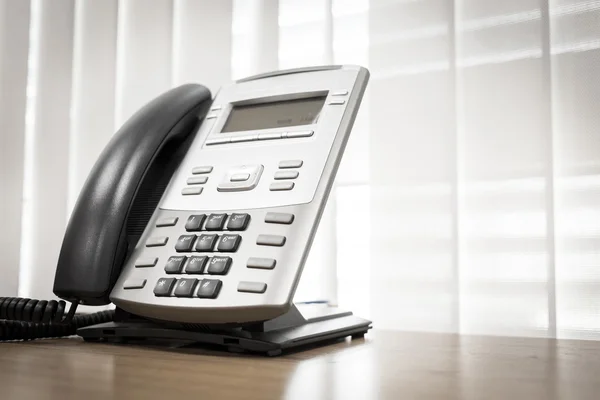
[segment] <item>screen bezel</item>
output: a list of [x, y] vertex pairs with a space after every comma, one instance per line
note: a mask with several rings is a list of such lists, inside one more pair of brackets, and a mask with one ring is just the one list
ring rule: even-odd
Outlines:
[[[327, 95], [313, 97], [264, 102], [253, 104], [237, 104], [233, 105], [219, 134], [222, 135], [237, 132], [262, 131], [270, 129], [279, 129], [288, 130], [298, 126], [302, 126], [318, 124], [321, 113], [325, 107]], [[281, 124], [280, 120], [290, 119]], [[301, 119], [307, 119], [302, 122]]]
[[285, 127], [279, 127], [263, 129], [226, 132], [221, 132], [234, 107], [241, 106], [263, 104], [292, 100], [308, 99], [318, 97], [323, 97], [325, 98], [319, 119], [320, 120], [325, 109], [329, 95], [329, 90], [317, 90], [315, 91], [308, 91], [293, 93], [288, 93], [281, 95], [277, 95], [249, 98], [231, 102], [225, 105], [222, 110], [211, 130], [209, 137], [217, 137], [222, 138], [243, 136], [264, 133], [289, 132], [311, 130], [315, 130], [318, 123], [303, 125], [297, 125]]

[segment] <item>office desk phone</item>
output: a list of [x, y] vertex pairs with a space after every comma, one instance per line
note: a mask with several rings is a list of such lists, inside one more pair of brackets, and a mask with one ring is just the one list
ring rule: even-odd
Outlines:
[[[76, 333], [87, 340], [132, 340], [153, 337], [222, 345], [231, 350], [259, 351], [275, 356], [287, 348], [352, 335], [364, 335], [371, 322], [333, 308], [319, 307], [304, 311], [293, 304], [293, 298], [368, 80], [368, 70], [357, 66], [326, 66], [272, 72], [247, 78], [222, 87], [213, 100], [207, 88], [191, 83], [166, 92], [134, 114], [108, 143], [86, 181], [70, 219], [60, 253], [54, 284], [54, 294], [72, 303], [67, 314], [64, 302], [40, 302], [32, 299], [0, 298], [1, 339], [27, 339]], [[117, 309], [88, 315], [75, 315], [76, 304], [102, 305], [113, 303]]]

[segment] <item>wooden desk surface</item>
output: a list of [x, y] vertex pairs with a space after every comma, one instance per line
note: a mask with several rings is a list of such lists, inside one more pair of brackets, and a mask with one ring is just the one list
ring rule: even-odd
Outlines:
[[275, 358], [222, 353], [214, 350], [186, 349], [160, 349], [148, 347], [84, 343], [77, 339], [49, 340], [21, 343], [0, 343], [0, 399], [7, 399], [223, 399], [241, 398], [248, 399], [529, 399], [600, 399], [600, 342], [564, 341], [537, 339], [461, 336], [456, 335], [373, 331], [364, 339], [343, 342]]

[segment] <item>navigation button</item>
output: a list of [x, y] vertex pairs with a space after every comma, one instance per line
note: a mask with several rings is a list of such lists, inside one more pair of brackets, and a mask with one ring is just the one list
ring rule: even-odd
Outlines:
[[346, 90], [341, 90], [339, 91], [335, 91], [330, 94], [333, 96], [344, 96], [348, 94], [348, 91]]
[[330, 105], [341, 105], [345, 104], [345, 100], [333, 100], [328, 103]]
[[237, 182], [246, 181], [249, 179], [250, 175], [251, 174], [245, 173], [240, 173], [232, 175], [231, 174], [230, 181], [233, 182]]
[[[256, 165], [244, 165], [235, 167], [230, 169], [219, 184], [217, 190], [221, 192], [248, 191], [253, 189], [257, 186], [264, 168], [263, 165], [258, 164]], [[249, 174], [249, 179], [242, 181], [232, 181], [232, 178], [242, 174]]]

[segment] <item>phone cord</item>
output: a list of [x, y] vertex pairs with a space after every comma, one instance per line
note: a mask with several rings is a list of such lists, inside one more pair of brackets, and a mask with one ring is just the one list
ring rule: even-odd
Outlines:
[[74, 315], [78, 305], [77, 301], [72, 303], [65, 317], [65, 301], [51, 301], [14, 297], [0, 297], [0, 341], [25, 340], [30, 340], [42, 338], [51, 338], [75, 335], [77, 329], [83, 327], [101, 323], [109, 322], [114, 320], [114, 310], [109, 310], [88, 314]]

